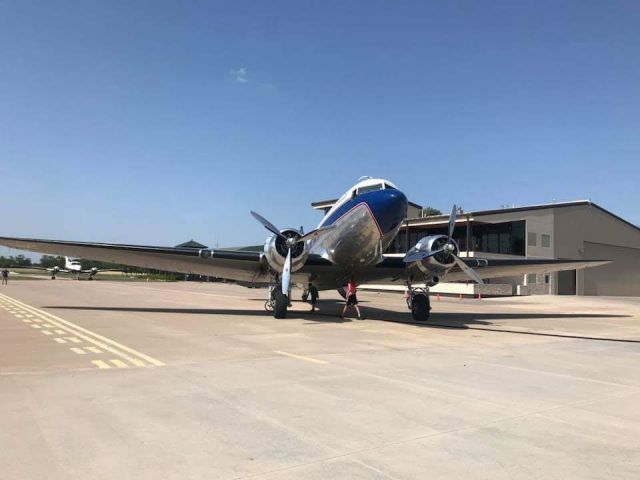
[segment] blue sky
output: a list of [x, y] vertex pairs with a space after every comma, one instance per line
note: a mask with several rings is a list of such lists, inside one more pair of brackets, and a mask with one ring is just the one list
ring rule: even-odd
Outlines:
[[314, 227], [321, 217], [309, 207], [312, 201], [338, 196], [362, 175], [383, 176], [397, 183], [414, 202], [447, 210], [454, 201], [467, 210], [587, 198], [635, 223], [640, 223], [640, 3], [632, 1], [413, 2], [369, 1], [212, 2], [0, 1], [0, 173], [3, 195], [0, 226], [2, 235], [168, 245], [193, 238], [210, 245], [228, 246], [261, 243], [267, 234], [247, 213], [254, 208], [278, 225]]

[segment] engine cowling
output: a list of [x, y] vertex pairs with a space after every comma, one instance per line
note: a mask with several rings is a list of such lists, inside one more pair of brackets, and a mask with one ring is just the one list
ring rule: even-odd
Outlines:
[[[289, 247], [285, 238], [273, 235], [266, 240], [264, 247], [264, 255], [270, 267], [277, 272], [283, 272], [285, 262]], [[294, 272], [300, 269], [304, 265], [309, 254], [306, 241], [295, 243], [291, 251], [292, 265], [291, 271]], [[302, 237], [301, 233], [294, 229], [285, 229], [280, 231], [284, 237], [297, 239]]]
[[428, 254], [442, 249], [448, 244], [453, 245], [454, 249], [450, 251], [442, 251], [426, 258], [418, 263], [421, 265], [427, 266], [435, 270], [449, 270], [455, 263], [454, 257], [450, 254], [458, 255], [459, 248], [456, 242], [444, 235], [433, 235], [424, 237], [417, 242], [415, 246], [410, 249], [407, 255], [416, 252], [423, 252]]

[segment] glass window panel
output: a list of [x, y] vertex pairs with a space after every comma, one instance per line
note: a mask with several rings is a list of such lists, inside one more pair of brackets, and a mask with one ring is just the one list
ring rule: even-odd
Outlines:
[[542, 234], [541, 237], [541, 246], [544, 247], [550, 247], [550, 235], [544, 234]]

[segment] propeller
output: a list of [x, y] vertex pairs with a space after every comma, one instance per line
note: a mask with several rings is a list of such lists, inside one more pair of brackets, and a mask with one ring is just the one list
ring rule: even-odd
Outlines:
[[461, 259], [455, 254], [457, 247], [453, 240], [453, 236], [457, 214], [457, 206], [454, 204], [450, 215], [448, 227], [448, 236], [447, 241], [440, 249], [430, 252], [424, 252], [416, 251], [407, 255], [403, 259], [405, 263], [411, 263], [416, 261], [420, 261], [438, 254], [443, 253], [453, 258], [455, 263], [466, 275], [479, 284], [483, 284], [484, 283], [481, 277]]
[[287, 250], [287, 254], [282, 273], [282, 293], [289, 296], [289, 289], [291, 281], [292, 255], [292, 249], [299, 243], [303, 243], [309, 240], [313, 240], [330, 230], [334, 229], [335, 225], [324, 226], [311, 231], [303, 235], [301, 227], [299, 237], [288, 237], [282, 234], [278, 228], [258, 213], [251, 211], [251, 215], [269, 231], [286, 242]]

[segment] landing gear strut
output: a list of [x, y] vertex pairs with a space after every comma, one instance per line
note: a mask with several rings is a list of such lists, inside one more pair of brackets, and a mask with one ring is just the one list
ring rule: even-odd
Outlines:
[[408, 285], [408, 292], [407, 303], [408, 307], [411, 311], [413, 320], [420, 322], [425, 322], [429, 319], [431, 307], [427, 288], [414, 288]]

